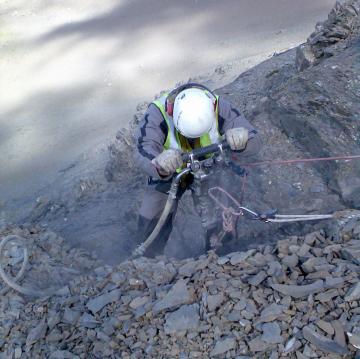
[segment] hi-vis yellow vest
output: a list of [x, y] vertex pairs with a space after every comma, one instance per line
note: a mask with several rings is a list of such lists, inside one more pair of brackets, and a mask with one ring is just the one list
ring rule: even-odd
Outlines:
[[[178, 149], [188, 153], [189, 149], [182, 147], [179, 137], [179, 133], [175, 128], [172, 117], [167, 114], [165, 108], [165, 102], [168, 94], [164, 94], [158, 99], [152, 102], [157, 106], [161, 112], [163, 117], [166, 122], [168, 129], [167, 136], [164, 145], [164, 149]], [[200, 147], [204, 147], [213, 144], [221, 142], [221, 136], [218, 129], [218, 102], [217, 100], [216, 111], [216, 122], [212, 127], [209, 132], [200, 137]], [[216, 96], [216, 97], [218, 101], [218, 96]]]

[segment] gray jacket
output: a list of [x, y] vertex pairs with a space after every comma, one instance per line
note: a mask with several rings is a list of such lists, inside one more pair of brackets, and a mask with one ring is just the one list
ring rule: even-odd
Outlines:
[[[147, 110], [143, 116], [140, 122], [136, 140], [137, 150], [135, 155], [135, 159], [139, 167], [150, 176], [155, 179], [161, 179], [156, 169], [151, 160], [164, 150], [163, 146], [165, 142], [168, 130], [166, 122], [158, 108], [154, 104], [150, 104]], [[257, 131], [246, 119], [243, 114], [226, 100], [219, 96], [219, 128], [220, 134], [224, 134], [229, 129], [239, 127], [246, 127], [249, 131], [249, 141], [245, 149], [241, 153], [241, 157], [254, 155], [258, 153], [261, 147], [261, 141]]]

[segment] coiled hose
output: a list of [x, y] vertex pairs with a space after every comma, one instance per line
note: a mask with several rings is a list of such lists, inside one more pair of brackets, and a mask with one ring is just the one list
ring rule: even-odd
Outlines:
[[136, 258], [143, 255], [148, 247], [152, 244], [157, 237], [167, 220], [170, 213], [172, 213], [174, 206], [178, 199], [177, 194], [181, 177], [190, 172], [190, 168], [186, 168], [175, 177], [172, 183], [170, 191], [163, 211], [153, 231], [145, 241], [133, 251], [131, 258]]
[[170, 213], [171, 213], [175, 203], [177, 200], [176, 198], [172, 198], [169, 196], [166, 203], [163, 211], [158, 221], [156, 226], [153, 231], [145, 241], [138, 247], [134, 250], [133, 254], [133, 258], [144, 255], [144, 254], [146, 250], [157, 237], [165, 224], [167, 220]]
[[[36, 296], [36, 297], [44, 295], [44, 292], [34, 290], [34, 289], [21, 286], [17, 283], [24, 276], [29, 259], [28, 250], [25, 239], [16, 235], [8, 235], [1, 240], [0, 245], [0, 276], [1, 278], [7, 286], [22, 294], [29, 296]], [[6, 245], [10, 242], [16, 243], [22, 247], [23, 251], [23, 261], [20, 270], [16, 276], [12, 278], [5, 272], [3, 265], [3, 257]], [[0, 295], [3, 295], [7, 292], [8, 288], [5, 288], [0, 291]]]

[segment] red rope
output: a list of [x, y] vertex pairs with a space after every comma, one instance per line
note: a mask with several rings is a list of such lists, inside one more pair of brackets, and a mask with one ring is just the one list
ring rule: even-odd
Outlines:
[[242, 203], [243, 205], [245, 195], [245, 191], [246, 185], [247, 175], [249, 174], [245, 173], [243, 177], [242, 185], [241, 194], [240, 203]]
[[[259, 162], [249, 163], [239, 163], [240, 166], [245, 167], [253, 167], [265, 165], [289, 164], [300, 163], [312, 162], [321, 161], [343, 160], [349, 160], [360, 159], [360, 155], [355, 155], [351, 156], [344, 156], [330, 157], [310, 158], [306, 159], [284, 160], [279, 160], [271, 161], [271, 160]], [[233, 160], [237, 160], [234, 155]]]

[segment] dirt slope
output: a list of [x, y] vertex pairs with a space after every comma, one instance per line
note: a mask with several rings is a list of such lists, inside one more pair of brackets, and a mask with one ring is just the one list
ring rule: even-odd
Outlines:
[[[303, 59], [300, 48], [277, 55], [241, 75], [233, 82], [217, 91], [240, 107], [260, 131], [264, 144], [262, 153], [255, 160], [290, 159], [355, 154], [359, 154], [358, 129], [359, 107], [359, 35], [358, 16], [355, 11], [358, 1], [351, 5], [335, 7], [328, 19], [310, 38], [317, 38], [325, 43], [326, 33], [331, 39], [331, 43], [327, 43], [327, 56], [321, 56], [309, 67], [299, 72], [298, 65]], [[107, 261], [114, 263], [125, 258], [132, 248], [131, 240], [136, 228], [136, 212], [144, 187], [145, 177], [136, 170], [132, 160], [133, 142], [132, 133], [142, 112], [146, 107], [146, 103], [141, 103], [130, 127], [119, 132], [116, 139], [109, 147], [110, 158], [105, 170], [106, 181], [101, 177], [92, 177], [79, 169], [64, 187], [63, 193], [40, 199], [30, 216], [25, 216], [27, 221], [46, 224], [58, 231], [73, 244], [94, 250]], [[318, 164], [298, 164], [290, 166], [270, 166], [249, 169], [249, 174], [243, 204], [257, 211], [263, 211], [276, 208], [282, 213], [328, 213], [350, 207], [359, 208], [359, 161], [347, 162], [322, 162]], [[194, 243], [191, 235], [196, 232], [201, 239], [201, 229], [196, 215], [186, 216], [187, 212], [194, 214], [190, 201], [185, 197], [176, 220], [176, 226], [167, 249], [168, 255], [180, 258], [200, 254], [203, 249], [201, 240]], [[229, 244], [227, 250], [238, 250], [273, 240], [274, 236], [303, 233], [315, 228], [317, 224], [270, 225], [241, 219], [239, 226], [239, 241]], [[230, 192], [239, 198], [241, 193], [241, 178], [230, 175], [235, 180], [228, 184]], [[335, 38], [331, 31], [335, 27], [348, 29], [345, 35]]]

